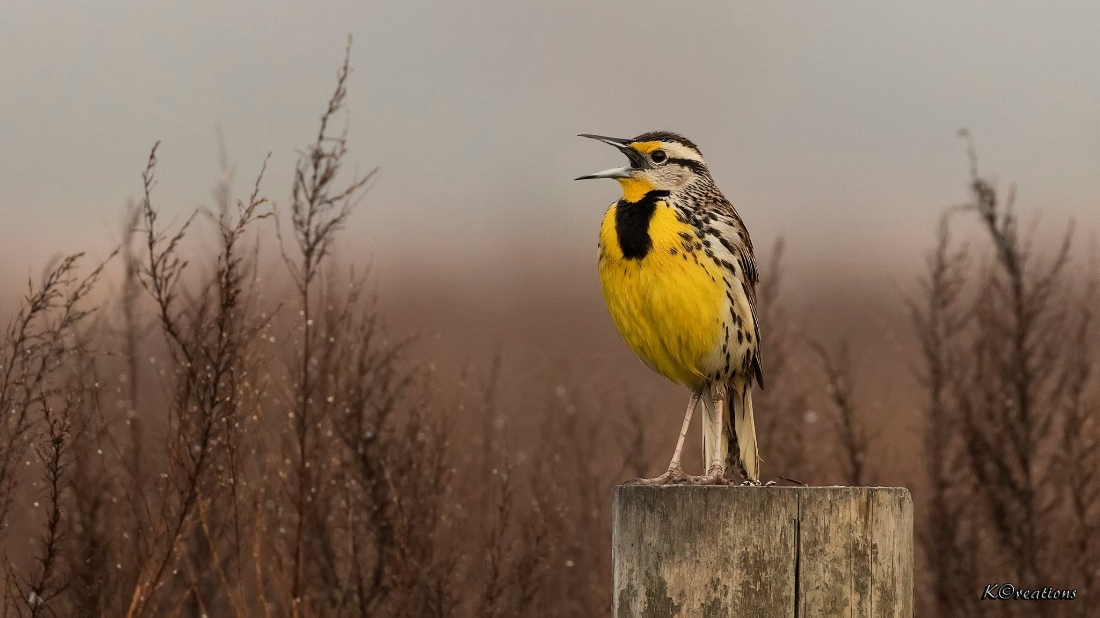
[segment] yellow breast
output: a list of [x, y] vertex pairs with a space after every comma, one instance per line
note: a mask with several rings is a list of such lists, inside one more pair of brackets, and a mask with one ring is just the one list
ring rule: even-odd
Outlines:
[[685, 233], [695, 240], [694, 228], [677, 220], [674, 209], [659, 201], [647, 228], [653, 245], [641, 259], [625, 259], [616, 230], [616, 204], [607, 211], [600, 232], [599, 273], [605, 299], [613, 320], [628, 346], [651, 368], [674, 381], [693, 388], [700, 386], [719, 365], [718, 353], [723, 335], [723, 316], [729, 312], [724, 284], [719, 266], [702, 251], [686, 252], [683, 247]]

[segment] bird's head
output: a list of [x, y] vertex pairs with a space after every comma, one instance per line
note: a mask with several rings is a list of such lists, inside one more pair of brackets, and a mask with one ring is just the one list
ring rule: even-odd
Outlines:
[[709, 181], [710, 174], [697, 146], [686, 138], [672, 132], [658, 131], [643, 134], [631, 139], [624, 139], [585, 134], [580, 136], [594, 139], [616, 147], [628, 157], [629, 165], [579, 177], [576, 180], [602, 178], [616, 179], [622, 187], [625, 201], [638, 202], [646, 193], [656, 190], [675, 192], [695, 183]]

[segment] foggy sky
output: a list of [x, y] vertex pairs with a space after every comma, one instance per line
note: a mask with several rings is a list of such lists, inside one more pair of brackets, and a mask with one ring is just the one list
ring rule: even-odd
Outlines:
[[742, 213], [758, 246], [785, 235], [795, 279], [809, 286], [824, 271], [864, 272], [886, 281], [900, 268], [916, 268], [939, 211], [966, 198], [966, 150], [954, 133], [965, 125], [976, 135], [983, 169], [1018, 187], [1020, 204], [1058, 225], [1073, 215], [1093, 235], [1100, 218], [1100, 6], [1095, 3], [919, 2], [903, 3], [653, 2], [57, 2], [0, 0], [0, 256], [5, 266], [0, 286], [37, 271], [54, 252], [84, 249], [102, 257], [116, 238], [122, 205], [140, 189], [140, 173], [152, 142], [162, 140], [156, 198], [170, 214], [205, 205], [218, 174], [217, 126], [237, 170], [237, 192], [245, 193], [268, 150], [273, 153], [264, 194], [285, 204], [295, 152], [314, 136], [318, 116], [332, 89], [348, 32], [355, 36], [348, 103], [352, 158], [364, 171], [378, 164], [383, 172], [348, 231], [346, 244], [374, 257], [383, 271], [464, 272], [475, 281], [503, 262], [547, 278], [585, 266], [583, 285], [594, 286], [595, 233], [605, 207], [619, 195], [614, 182], [572, 182], [575, 176], [622, 164], [619, 152], [575, 135], [584, 132], [627, 137], [658, 128], [679, 131], [699, 144], [720, 186]]

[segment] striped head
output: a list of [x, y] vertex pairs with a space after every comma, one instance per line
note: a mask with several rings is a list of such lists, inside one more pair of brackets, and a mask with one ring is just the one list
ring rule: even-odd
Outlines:
[[613, 178], [622, 186], [625, 201], [636, 202], [652, 191], [665, 191], [675, 193], [693, 185], [713, 182], [708, 169], [697, 146], [686, 138], [674, 133], [663, 131], [656, 131], [642, 134], [632, 139], [624, 139], [585, 134], [580, 136], [594, 139], [616, 147], [628, 157], [630, 165], [580, 177], [576, 179]]

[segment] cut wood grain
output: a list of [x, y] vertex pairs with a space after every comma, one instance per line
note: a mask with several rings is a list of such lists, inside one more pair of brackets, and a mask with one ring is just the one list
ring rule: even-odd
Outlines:
[[613, 615], [617, 618], [633, 617], [656, 618], [676, 617], [833, 618], [841, 616], [859, 618], [911, 617], [913, 613], [913, 586], [912, 499], [905, 488], [792, 487], [622, 486], [615, 488], [613, 511]]

